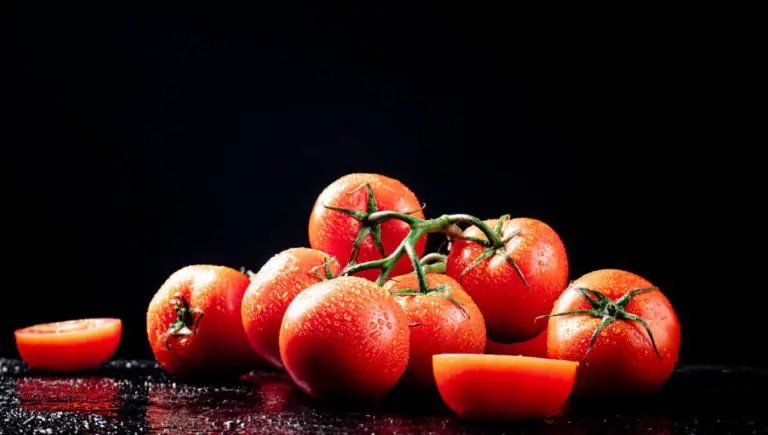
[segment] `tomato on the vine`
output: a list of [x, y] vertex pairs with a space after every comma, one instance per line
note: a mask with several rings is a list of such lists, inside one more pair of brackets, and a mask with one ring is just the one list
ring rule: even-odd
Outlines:
[[485, 246], [479, 242], [487, 243], [487, 237], [475, 226], [467, 228], [461, 237], [453, 241], [446, 265], [446, 273], [458, 281], [479, 307], [484, 315], [489, 339], [503, 343], [519, 342], [532, 338], [543, 330], [546, 322], [534, 322], [538, 316], [549, 313], [554, 302], [568, 284], [568, 262], [564, 245], [555, 231], [542, 221], [528, 218], [502, 219], [483, 221], [498, 234], [503, 242], [501, 246]]
[[393, 294], [408, 316], [410, 323], [410, 357], [407, 368], [402, 380], [404, 386], [419, 388], [435, 388], [432, 360], [433, 355], [445, 353], [482, 353], [485, 347], [486, 337], [485, 325], [482, 314], [470, 297], [455, 280], [443, 274], [426, 274], [426, 280], [430, 290], [426, 293], [417, 291], [419, 287], [417, 276], [413, 273], [392, 278], [383, 287]]
[[589, 273], [574, 281], [562, 294], [554, 305], [549, 319], [547, 349], [548, 357], [585, 362], [579, 366], [575, 390], [578, 395], [640, 395], [654, 393], [664, 385], [670, 376], [677, 362], [680, 343], [680, 327], [678, 318], [669, 300], [647, 280], [635, 274], [620, 270], [606, 269]]
[[147, 333], [152, 350], [159, 364], [172, 374], [194, 374], [204, 372], [230, 372], [247, 369], [263, 364], [263, 360], [254, 352], [244, 331], [241, 320], [241, 302], [249, 281], [248, 277], [239, 271], [224, 266], [204, 265], [191, 265], [174, 272], [163, 284], [151, 300], [147, 313]]
[[408, 363], [409, 340], [408, 318], [389, 292], [364, 278], [344, 276], [317, 284], [299, 293], [290, 304], [285, 314], [280, 333], [280, 354], [286, 370], [298, 387], [303, 391], [316, 398], [374, 399], [389, 391], [401, 377]]
[[283, 367], [279, 352], [279, 337], [282, 320], [288, 306], [295, 296], [302, 291], [323, 280], [335, 277], [339, 272], [338, 262], [321, 251], [305, 248], [290, 248], [274, 256], [256, 273], [251, 276], [251, 281], [243, 297], [241, 312], [243, 326], [250, 342], [256, 352], [277, 368]]
[[[377, 211], [395, 211], [405, 213], [420, 218], [424, 218], [421, 204], [414, 193], [398, 180], [377, 174], [358, 173], [343, 176], [326, 187], [317, 199], [311, 214], [309, 224], [309, 238], [311, 247], [329, 254], [338, 260], [343, 269], [351, 259], [354, 263], [362, 263], [383, 258], [395, 251], [410, 229], [408, 224], [399, 220], [394, 220], [368, 225], [365, 221], [366, 216]], [[403, 257], [394, 268], [392, 276], [404, 274], [413, 270], [410, 261]], [[378, 270], [365, 270], [354, 275], [374, 280], [378, 277]], [[426, 243], [426, 236], [422, 236], [414, 248], [419, 256], [423, 254]]]

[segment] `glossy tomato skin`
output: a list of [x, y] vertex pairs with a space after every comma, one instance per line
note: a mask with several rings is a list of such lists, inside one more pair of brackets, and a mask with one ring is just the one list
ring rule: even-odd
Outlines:
[[[454, 279], [442, 274], [426, 274], [429, 287], [447, 286], [450, 290], [450, 295], [463, 306], [469, 316], [464, 315], [460, 308], [444, 296], [435, 295], [417, 296], [394, 296], [408, 317], [410, 324], [410, 356], [407, 368], [401, 380], [404, 387], [420, 389], [435, 389], [432, 359], [433, 355], [445, 353], [483, 353], [485, 347], [486, 337], [485, 323], [481, 312], [469, 296]], [[408, 289], [419, 289], [416, 275], [412, 273], [394, 278], [385, 284], [384, 288], [390, 292]]]
[[305, 248], [290, 248], [274, 256], [253, 276], [243, 298], [241, 314], [244, 329], [253, 348], [259, 355], [277, 368], [283, 367], [279, 351], [279, 337], [282, 320], [287, 307], [296, 295], [307, 288], [322, 281], [312, 273], [325, 277], [324, 263], [328, 261], [329, 270], [332, 276], [336, 276], [340, 270], [338, 262], [321, 251]]
[[[242, 327], [241, 314], [242, 299], [249, 282], [248, 277], [239, 271], [224, 266], [208, 265], [191, 265], [174, 272], [163, 284], [152, 299], [147, 312], [147, 333], [152, 350], [159, 364], [170, 373], [178, 375], [192, 375], [204, 373], [225, 373], [234, 374], [264, 363], [253, 350]], [[169, 330], [177, 319], [174, 301], [178, 294], [193, 308], [202, 311], [203, 315], [192, 335], [167, 338], [170, 349], [165, 345]]]
[[71, 372], [95, 368], [107, 362], [114, 354], [119, 346], [122, 330], [122, 323], [120, 319], [107, 318], [82, 319], [36, 325], [15, 331], [15, 337], [18, 350], [23, 361], [33, 369], [57, 372]]
[[548, 334], [546, 329], [535, 337], [521, 342], [504, 344], [488, 340], [486, 346], [486, 353], [500, 355], [516, 355], [542, 358], [546, 358], [547, 354], [547, 340]]
[[449, 408], [464, 418], [486, 420], [512, 420], [545, 417], [558, 413], [570, 396], [573, 389], [578, 363], [569, 361], [505, 355], [481, 355], [444, 354], [434, 356], [433, 360], [436, 382], [441, 396]]
[[[317, 199], [310, 217], [309, 228], [309, 238], [311, 247], [329, 254], [339, 261], [342, 268], [346, 266], [350, 258], [355, 240], [361, 227], [361, 223], [349, 215], [328, 209], [324, 205], [347, 209], [362, 211], [367, 211], [368, 195], [365, 185], [369, 184], [373, 191], [379, 211], [388, 210], [407, 213], [419, 218], [424, 218], [420, 202], [414, 193], [398, 180], [377, 174], [357, 173], [343, 176], [326, 187]], [[381, 235], [382, 245], [386, 254], [391, 254], [408, 234], [410, 229], [407, 223], [397, 220], [390, 220], [381, 224]], [[382, 258], [376, 247], [372, 238], [368, 236], [362, 241], [359, 253], [358, 263], [376, 260]], [[392, 277], [413, 271], [410, 260], [404, 256], [395, 266]], [[369, 269], [355, 275], [374, 281], [380, 272], [376, 269]], [[416, 252], [421, 256], [426, 246], [426, 234], [415, 245]]]
[[[678, 318], [670, 302], [659, 290], [634, 296], [626, 308], [627, 312], [640, 316], [648, 323], [663, 360], [656, 355], [646, 331], [637, 321], [617, 320], [605, 328], [599, 335], [588, 355], [586, 364], [580, 364], [575, 389], [576, 394], [583, 396], [622, 395], [641, 395], [654, 393], [660, 389], [670, 376], [677, 362], [680, 343], [680, 327]], [[600, 322], [600, 318], [583, 315], [569, 315], [550, 318], [548, 330], [547, 357], [583, 361], [591, 337]], [[591, 272], [573, 282], [573, 286], [581, 286], [596, 290], [615, 300], [632, 290], [653, 287], [646, 279], [626, 271], [608, 269]], [[552, 313], [591, 308], [579, 292], [569, 287], [560, 297], [553, 307]]]
[[399, 380], [406, 368], [408, 360], [409, 339], [408, 318], [400, 307], [387, 291], [368, 280], [357, 277], [341, 277], [317, 284], [302, 292], [291, 302], [285, 314], [280, 335], [280, 353], [287, 372], [301, 390], [318, 399], [343, 399], [374, 400], [390, 390]]
[[[534, 337], [545, 329], [546, 322], [535, 322], [536, 317], [549, 313], [554, 302], [568, 284], [568, 262], [565, 247], [556, 232], [544, 222], [528, 218], [516, 218], [505, 222], [502, 232], [502, 239], [519, 230], [519, 235], [508, 241], [503, 250], [516, 262], [530, 286], [529, 291], [514, 269], [502, 255], [494, 255], [471, 269], [461, 278], [461, 272], [483, 253], [484, 248], [479, 244], [458, 239], [452, 243], [446, 266], [446, 273], [458, 281], [479, 307], [485, 318], [489, 339], [503, 343], [520, 342]], [[473, 225], [464, 232], [465, 236], [486, 239], [483, 233]], [[493, 229], [498, 220], [487, 220], [486, 224]]]

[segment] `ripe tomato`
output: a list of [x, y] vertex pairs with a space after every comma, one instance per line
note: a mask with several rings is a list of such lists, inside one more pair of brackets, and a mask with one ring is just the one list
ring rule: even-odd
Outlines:
[[256, 274], [251, 276], [251, 282], [243, 298], [241, 313], [243, 326], [253, 348], [259, 355], [278, 368], [283, 367], [279, 352], [279, 334], [283, 316], [289, 304], [298, 293], [324, 279], [330, 279], [339, 273], [339, 263], [321, 251], [305, 248], [290, 248], [272, 257]]
[[390, 390], [404, 373], [408, 361], [409, 339], [408, 318], [402, 309], [388, 292], [370, 281], [357, 277], [341, 277], [317, 284], [302, 292], [291, 302], [285, 314], [280, 334], [280, 354], [286, 370], [300, 389], [316, 398], [375, 399]]
[[[565, 248], [557, 233], [545, 223], [538, 220], [526, 218], [518, 218], [504, 221], [497, 232], [508, 242], [486, 259], [481, 258], [487, 248], [476, 242], [458, 239], [453, 242], [446, 265], [446, 274], [459, 281], [481, 310], [485, 318], [489, 339], [503, 343], [520, 342], [534, 337], [542, 331], [547, 322], [535, 322], [536, 317], [550, 312], [552, 305], [568, 283], [568, 263]], [[463, 232], [463, 236], [487, 240], [486, 236], [474, 225]], [[491, 228], [497, 227], [498, 220], [483, 221]]]
[[209, 371], [246, 370], [263, 362], [252, 349], [243, 328], [241, 318], [241, 302], [249, 281], [247, 276], [229, 267], [208, 265], [195, 265], [182, 268], [171, 275], [154, 295], [147, 312], [147, 332], [152, 350], [159, 364], [172, 374], [191, 374]]
[[[310, 218], [309, 227], [309, 238], [311, 247], [329, 254], [339, 260], [341, 268], [345, 268], [353, 254], [353, 248], [356, 240], [360, 235], [364, 236], [360, 241], [356, 264], [379, 259], [394, 252], [400, 243], [409, 233], [410, 228], [407, 223], [397, 220], [391, 220], [369, 227], [356, 218], [337, 209], [352, 210], [366, 214], [376, 211], [391, 210], [409, 214], [419, 218], [424, 218], [420, 203], [414, 193], [399, 181], [382, 175], [374, 174], [349, 174], [338, 179], [324, 189], [317, 199]], [[392, 275], [396, 276], [412, 271], [412, 265], [408, 257], [403, 257], [395, 266]], [[377, 278], [379, 270], [369, 269], [355, 275], [372, 280]], [[426, 236], [422, 236], [414, 248], [420, 257], [424, 253], [426, 242]], [[374, 201], [369, 198], [372, 192]], [[374, 240], [380, 238], [380, 244]]]
[[547, 354], [547, 331], [545, 330], [533, 338], [522, 342], [505, 344], [488, 340], [486, 346], [486, 353], [490, 354], [505, 355], [519, 355], [523, 356], [545, 358]]
[[121, 338], [122, 324], [120, 319], [106, 318], [96, 318], [92, 319], [82, 319], [36, 325], [14, 331], [18, 351], [23, 361], [33, 369], [58, 372], [69, 372], [95, 368], [106, 362], [113, 356], [117, 349]]
[[428, 294], [415, 292], [419, 287], [416, 275], [412, 273], [394, 278], [387, 282], [384, 288], [392, 293], [407, 315], [410, 322], [410, 359], [402, 380], [404, 386], [420, 388], [435, 388], [432, 364], [432, 355], [444, 353], [482, 353], [485, 347], [486, 335], [484, 319], [479, 309], [457, 282], [448, 276], [440, 274], [426, 274], [429, 289], [436, 289]]
[[461, 416], [472, 419], [505, 420], [544, 417], [554, 414], [565, 404], [573, 389], [578, 362], [517, 356], [495, 355], [441, 354], [433, 357], [435, 378], [440, 393], [447, 406]]
[[[667, 298], [647, 280], [629, 272], [617, 270], [599, 270], [583, 276], [575, 281], [562, 294], [553, 307], [552, 315], [558, 315], [549, 319], [547, 350], [548, 357], [586, 362], [580, 365], [575, 392], [580, 395], [610, 395], [655, 393], [667, 381], [677, 362], [680, 343], [680, 327], [676, 313]], [[576, 314], [564, 314], [576, 310]], [[645, 322], [650, 330], [644, 327]]]

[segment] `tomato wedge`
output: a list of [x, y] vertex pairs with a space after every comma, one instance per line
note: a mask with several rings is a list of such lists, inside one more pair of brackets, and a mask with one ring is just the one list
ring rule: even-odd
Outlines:
[[464, 418], [490, 420], [508, 420], [543, 417], [556, 414], [566, 402], [573, 389], [578, 362], [518, 356], [478, 354], [440, 354], [433, 356], [434, 373], [439, 392], [448, 407]]
[[109, 360], [114, 354], [119, 344], [122, 330], [121, 320], [112, 318], [93, 318], [64, 321], [36, 325], [14, 331], [17, 347], [23, 361], [33, 369], [58, 372], [69, 372], [95, 368]]

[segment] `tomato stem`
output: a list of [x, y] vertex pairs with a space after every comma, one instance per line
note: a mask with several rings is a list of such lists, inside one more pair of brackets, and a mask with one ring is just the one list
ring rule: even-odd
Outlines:
[[186, 299], [179, 293], [175, 293], [171, 301], [177, 314], [176, 319], [167, 332], [165, 342], [167, 348], [171, 350], [170, 337], [190, 336], [197, 332], [198, 325], [204, 314], [201, 310], [191, 307]]

